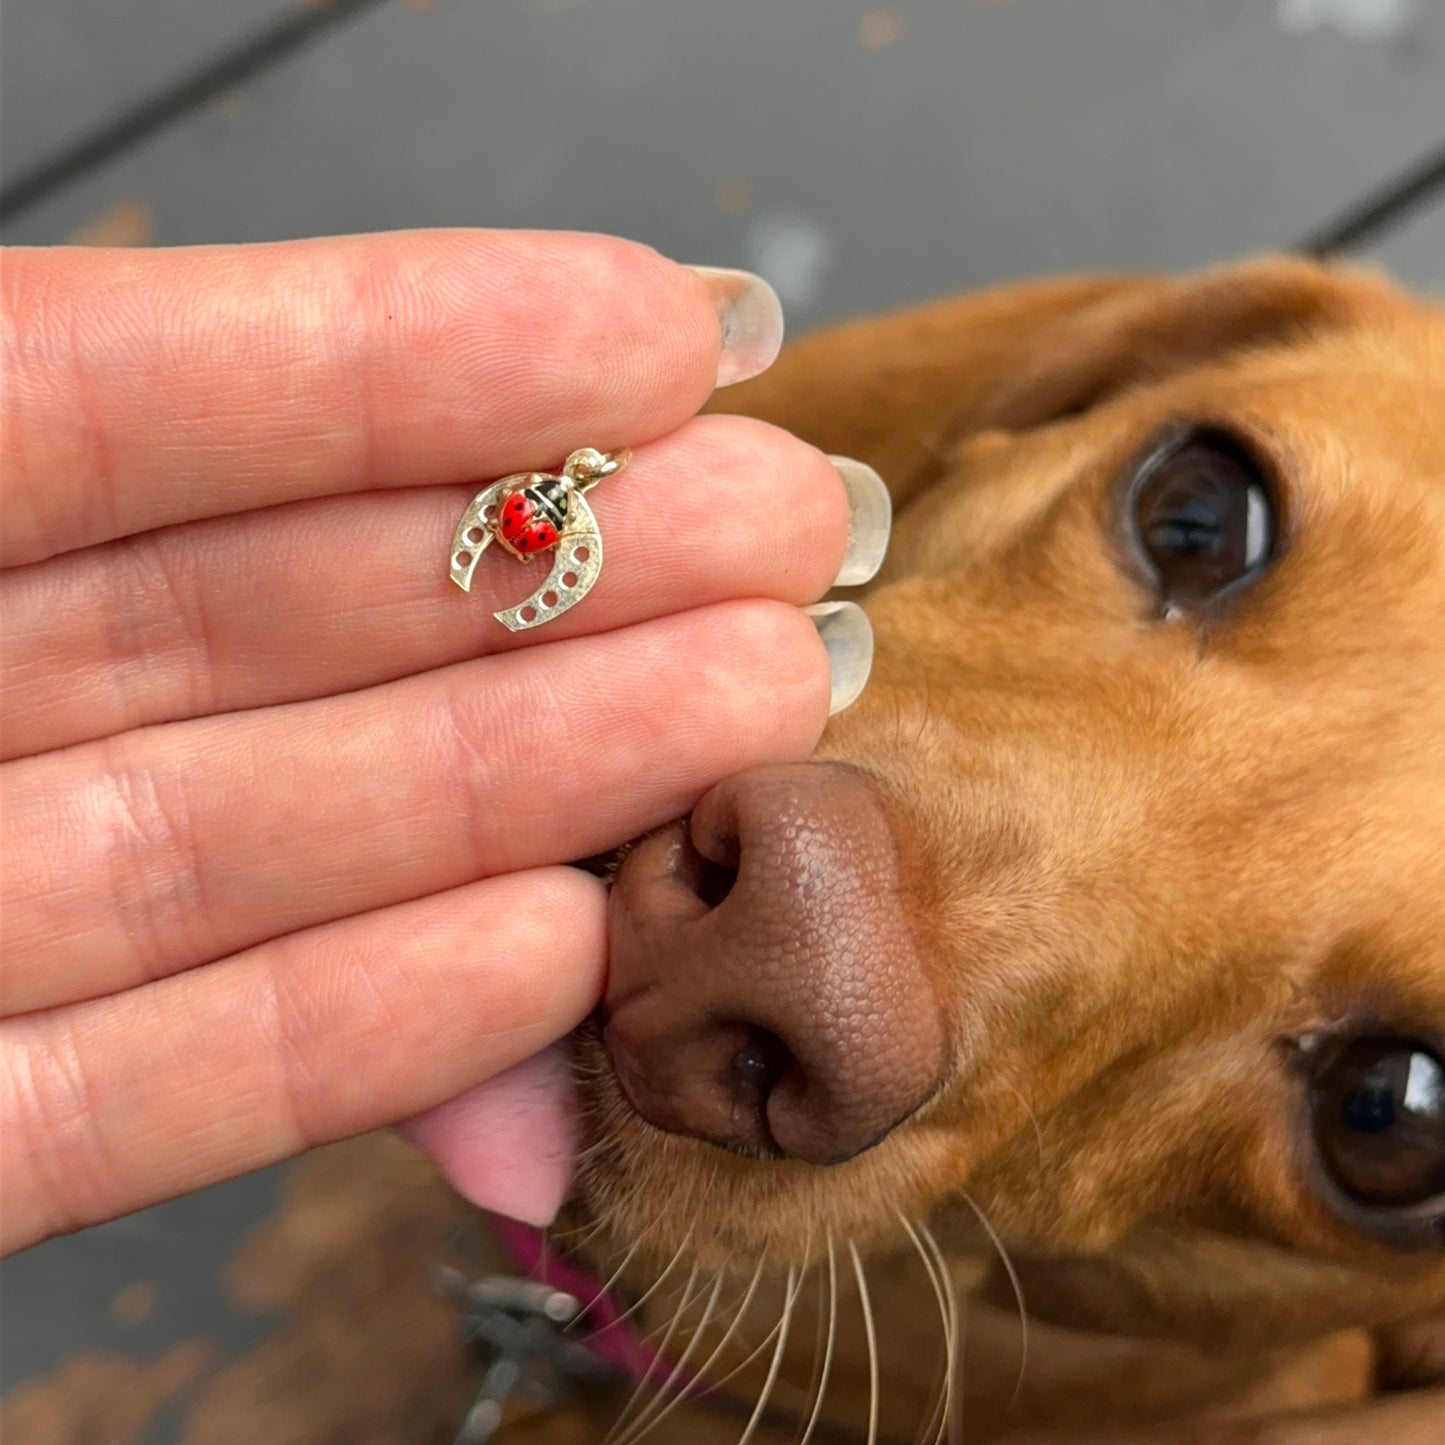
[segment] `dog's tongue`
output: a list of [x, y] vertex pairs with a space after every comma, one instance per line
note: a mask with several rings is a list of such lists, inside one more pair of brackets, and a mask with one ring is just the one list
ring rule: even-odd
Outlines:
[[571, 1181], [577, 1146], [577, 1114], [572, 1078], [560, 1046], [531, 1057], [484, 1084], [405, 1123], [400, 1131], [434, 1160], [460, 1194], [479, 1207], [541, 1228], [550, 1224], [562, 1204]]

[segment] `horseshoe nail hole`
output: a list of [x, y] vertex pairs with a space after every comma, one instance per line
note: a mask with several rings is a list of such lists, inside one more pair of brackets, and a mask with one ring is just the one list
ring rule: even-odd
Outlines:
[[529, 605], [521, 609], [520, 616], [523, 621], [529, 623], [535, 621], [538, 615], [536, 607]]
[[578, 574], [574, 572], [569, 572], [564, 574], [561, 580], [564, 587], [570, 589], [574, 588], [578, 585], [579, 579]]
[[590, 550], [585, 546], [579, 546], [572, 551], [572, 560], [580, 564], [586, 563], [590, 557]]
[[479, 545], [483, 539], [483, 533], [481, 529], [477, 527], [469, 528], [464, 535], [464, 541], [474, 547]]
[[494, 505], [488, 504], [482, 511], [481, 515], [483, 522], [490, 522], [495, 515], [496, 509]]
[[453, 566], [459, 569], [464, 569], [470, 565], [472, 561], [472, 557], [470, 553], [465, 551], [458, 551], [453, 558]]
[[540, 599], [544, 608], [552, 608], [556, 606], [558, 601], [558, 594], [554, 591], [549, 590]]

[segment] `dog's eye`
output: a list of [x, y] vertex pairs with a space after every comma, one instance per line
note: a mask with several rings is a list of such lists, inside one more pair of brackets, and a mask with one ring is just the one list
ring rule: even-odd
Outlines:
[[1271, 489], [1258, 465], [1240, 443], [1222, 432], [1198, 431], [1154, 456], [1134, 485], [1131, 516], [1137, 543], [1154, 574], [1167, 614], [1196, 608], [1231, 587], [1256, 575], [1269, 562], [1274, 548], [1276, 529]]
[[1339, 1044], [1317, 1060], [1312, 1095], [1315, 1138], [1322, 1162], [1337, 1186], [1355, 1202], [1374, 1208], [1401, 1209], [1419, 1205], [1445, 1194], [1445, 1067], [1438, 1056], [1422, 1045], [1395, 1038], [1361, 1038]]

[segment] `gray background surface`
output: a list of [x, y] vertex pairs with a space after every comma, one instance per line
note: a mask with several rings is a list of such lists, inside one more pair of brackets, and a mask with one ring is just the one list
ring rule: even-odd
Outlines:
[[[473, 224], [601, 229], [636, 236], [682, 258], [763, 267], [788, 295], [796, 323], [1018, 274], [1096, 266], [1185, 266], [1294, 242], [1445, 139], [1445, 2], [1427, 0], [919, 0], [888, 7], [836, 0], [460, 0], [378, 4], [4, 226], [7, 241], [63, 240], [125, 201], [143, 208], [159, 243], [269, 238], [408, 225]], [[292, 6], [252, 0], [4, 0], [0, 159], [11, 176]], [[1445, 278], [1445, 258], [1428, 236], [1391, 259], [1422, 284]]]
[[[1, 240], [44, 244], [80, 237], [167, 243], [274, 238], [396, 226], [470, 224], [600, 229], [639, 237], [682, 259], [751, 266], [775, 281], [796, 325], [1017, 275], [1100, 266], [1186, 267], [1297, 242], [1445, 142], [1445, 4], [1440, 0], [914, 0], [887, 6], [842, 0], [389, 0], [320, 30], [300, 48], [0, 225]], [[37, 1377], [80, 1348], [115, 1348], [147, 1356], [200, 1331], [237, 1350], [265, 1324], [228, 1315], [214, 1273], [274, 1198], [280, 1171], [270, 1171], [19, 1256], [0, 1271], [0, 1384]], [[5, 184], [294, 12], [294, 4], [260, 0], [6, 0], [0, 6], [0, 178]], [[1445, 288], [1445, 201], [1436, 196], [1363, 249], [1416, 284]], [[156, 1286], [155, 1313], [129, 1325], [111, 1303], [137, 1279]]]

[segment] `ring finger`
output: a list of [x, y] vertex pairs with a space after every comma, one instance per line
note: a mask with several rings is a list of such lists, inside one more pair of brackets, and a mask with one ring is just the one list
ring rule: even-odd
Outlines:
[[871, 657], [871, 633], [856, 606], [812, 620], [792, 607], [771, 601], [733, 601], [545, 648], [481, 659], [339, 697], [145, 729], [4, 765], [9, 851], [0, 879], [8, 949], [0, 964], [0, 1012], [24, 1012], [127, 988], [298, 929], [460, 885], [472, 879], [591, 855], [687, 811], [717, 780], [757, 764], [803, 759], [817, 741], [831, 706], [856, 696]]

